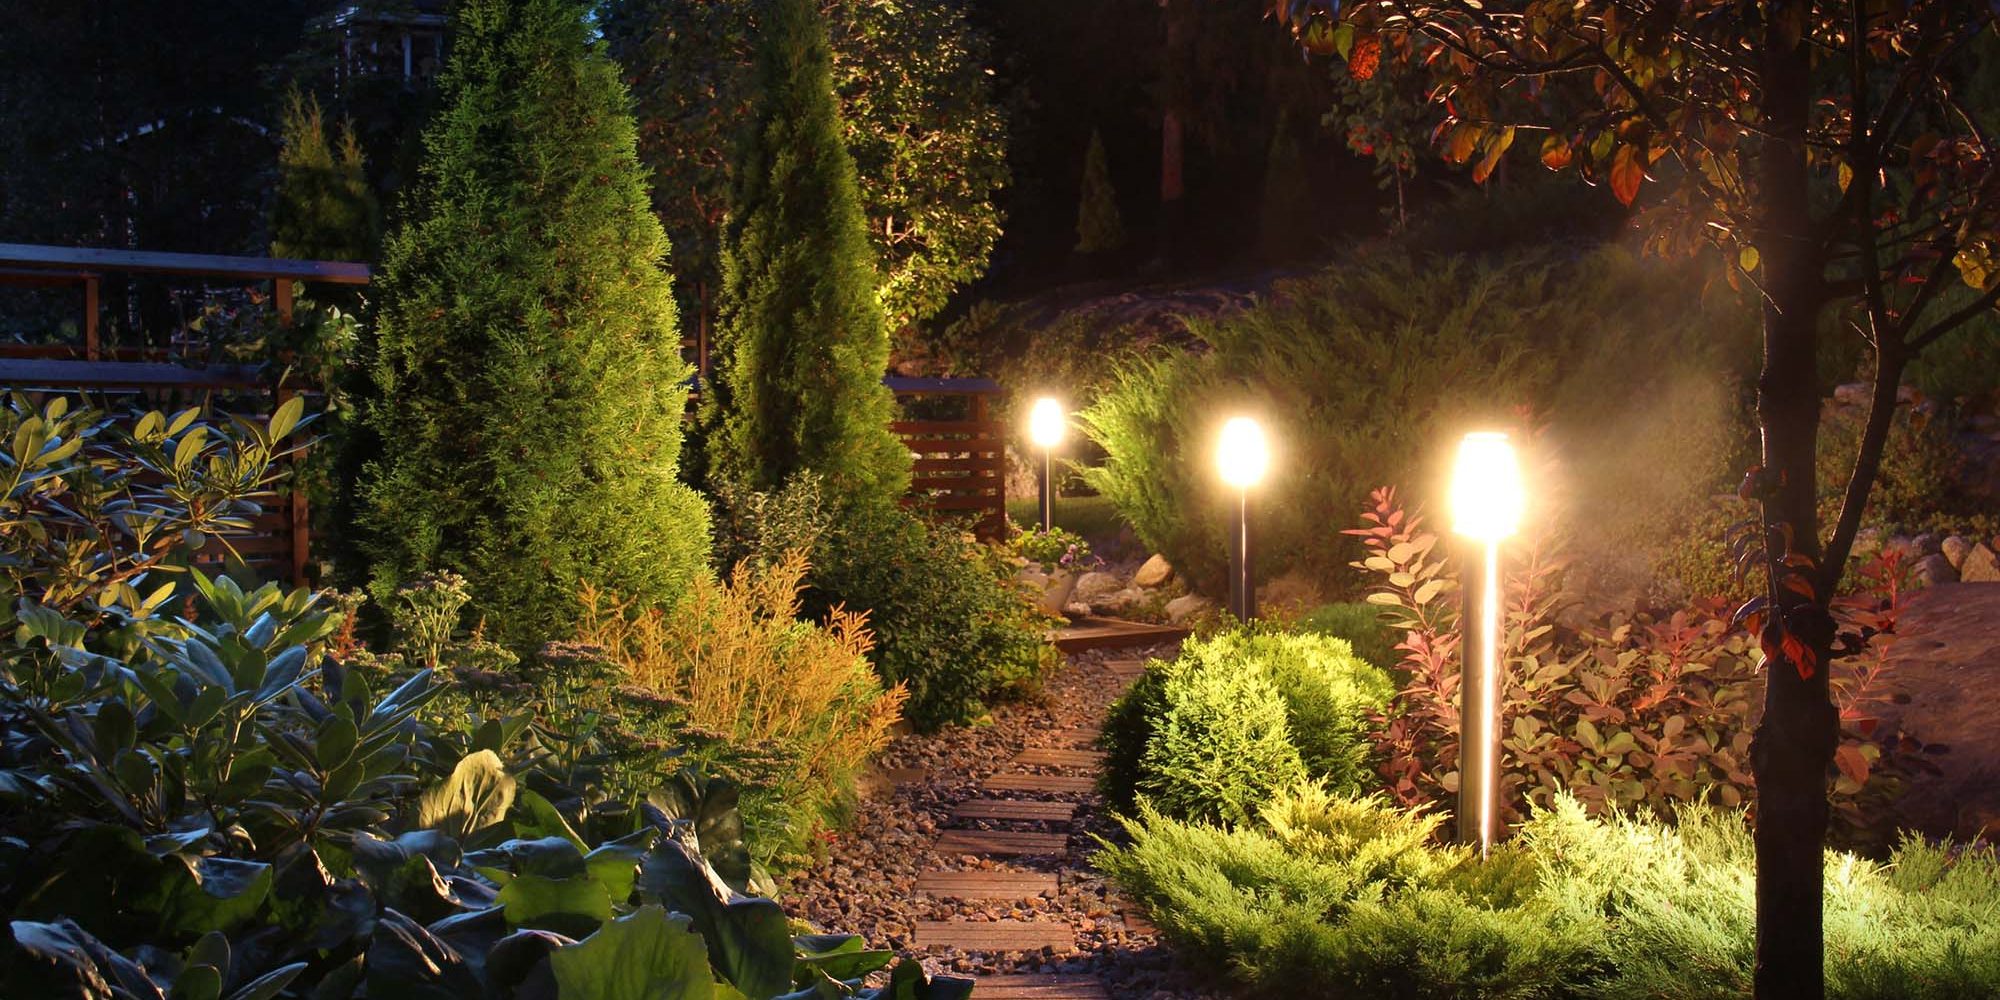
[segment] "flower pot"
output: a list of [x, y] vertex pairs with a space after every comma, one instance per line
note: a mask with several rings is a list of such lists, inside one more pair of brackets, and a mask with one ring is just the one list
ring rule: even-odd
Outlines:
[[1061, 616], [1073, 595], [1079, 576], [1074, 570], [1060, 569], [1047, 573], [1037, 566], [1029, 565], [1018, 571], [1017, 578], [1039, 592], [1041, 607], [1048, 614]]

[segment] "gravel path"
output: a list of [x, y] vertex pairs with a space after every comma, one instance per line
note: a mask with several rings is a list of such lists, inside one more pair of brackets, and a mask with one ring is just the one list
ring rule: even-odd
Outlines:
[[[1090, 867], [1087, 857], [1099, 847], [1093, 836], [1116, 837], [1120, 832], [1094, 791], [1027, 790], [1045, 774], [1072, 786], [1095, 773], [1088, 754], [1055, 753], [1064, 765], [1036, 763], [1054, 751], [1088, 749], [1109, 704], [1136, 676], [1137, 658], [1171, 652], [1171, 647], [1077, 653], [1051, 681], [1041, 700], [996, 709], [993, 724], [897, 738], [879, 761], [883, 777], [863, 799], [852, 828], [830, 839], [826, 861], [791, 878], [786, 900], [790, 909], [817, 927], [864, 936], [872, 945], [921, 959], [927, 971], [983, 978], [978, 997], [1107, 997], [1140, 1000], [1208, 1000], [1223, 995], [1203, 984], [1211, 979], [1178, 964], [1147, 922]], [[967, 899], [918, 889], [920, 875], [930, 883], [1032, 884], [1035, 878], [1007, 878], [1001, 873], [1056, 874], [1058, 890], [1000, 892], [1026, 898]], [[954, 818], [954, 811], [1014, 811], [995, 799], [1076, 804], [1071, 821]], [[940, 834], [949, 830], [1067, 834], [1066, 840], [953, 833], [955, 843], [997, 846], [936, 849]], [[1061, 854], [1008, 853], [1040, 850], [1042, 844], [1060, 844]], [[1002, 790], [985, 786], [997, 774]], [[1017, 754], [1040, 749], [1018, 764]]]

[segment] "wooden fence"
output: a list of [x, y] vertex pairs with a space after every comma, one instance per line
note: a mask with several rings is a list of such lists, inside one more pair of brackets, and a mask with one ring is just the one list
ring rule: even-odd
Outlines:
[[[61, 247], [0, 243], [0, 286], [78, 289], [83, 320], [81, 344], [0, 344], [0, 387], [33, 392], [84, 392], [157, 406], [216, 404], [226, 413], [232, 405], [267, 413], [281, 401], [254, 369], [230, 366], [198, 368], [166, 363], [166, 349], [105, 346], [100, 339], [101, 286], [109, 275], [162, 276], [207, 285], [268, 287], [282, 322], [291, 323], [295, 282], [366, 286], [371, 276], [366, 264]], [[969, 517], [977, 534], [989, 540], [1005, 535], [1005, 429], [992, 414], [1000, 386], [988, 379], [928, 379], [891, 377], [884, 380], [907, 411], [892, 427], [915, 455], [910, 503], [933, 511]], [[304, 586], [310, 561], [310, 513], [305, 495], [295, 488], [270, 500], [249, 536], [231, 541], [246, 562]], [[955, 410], [950, 416], [908, 413], [911, 408]], [[688, 340], [700, 364], [705, 344]], [[219, 560], [225, 551], [217, 544], [204, 557]]]
[[[77, 289], [81, 294], [81, 344], [0, 344], [0, 387], [29, 393], [80, 392], [108, 400], [119, 399], [150, 408], [206, 405], [220, 413], [267, 414], [292, 391], [274, 391], [256, 369], [234, 366], [189, 367], [167, 362], [165, 348], [106, 347], [100, 337], [102, 286], [108, 275], [159, 276], [207, 286], [267, 286], [282, 323], [292, 322], [294, 282], [359, 285], [369, 282], [369, 268], [364, 264], [8, 244], [0, 244], [0, 286]], [[232, 549], [261, 574], [306, 585], [310, 560], [310, 512], [305, 494], [296, 488], [277, 492], [265, 502], [247, 535], [211, 544], [199, 558], [209, 563], [220, 563]]]
[[948, 417], [899, 419], [891, 427], [914, 454], [910, 503], [933, 511], [969, 517], [976, 535], [987, 540], [1000, 540], [1005, 534], [1006, 427], [993, 413], [1001, 387], [990, 379], [891, 378], [884, 379], [906, 409], [925, 399], [945, 400], [960, 412]]

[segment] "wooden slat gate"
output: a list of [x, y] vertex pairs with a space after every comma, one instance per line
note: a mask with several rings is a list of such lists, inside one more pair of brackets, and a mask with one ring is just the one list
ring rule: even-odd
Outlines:
[[1006, 426], [993, 414], [1000, 386], [990, 379], [909, 378], [892, 376], [884, 380], [907, 410], [917, 401], [942, 397], [958, 399], [955, 417], [898, 419], [892, 426], [914, 455], [909, 503], [934, 511], [968, 516], [978, 537], [991, 541], [1005, 537]]

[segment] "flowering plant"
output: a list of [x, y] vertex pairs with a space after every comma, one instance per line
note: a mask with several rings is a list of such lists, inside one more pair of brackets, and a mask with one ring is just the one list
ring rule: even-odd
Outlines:
[[1102, 562], [1091, 554], [1089, 543], [1079, 535], [1058, 527], [1047, 529], [1024, 529], [1013, 537], [1012, 547], [1015, 554], [1031, 563], [1038, 564], [1044, 572], [1079, 571], [1093, 567]]

